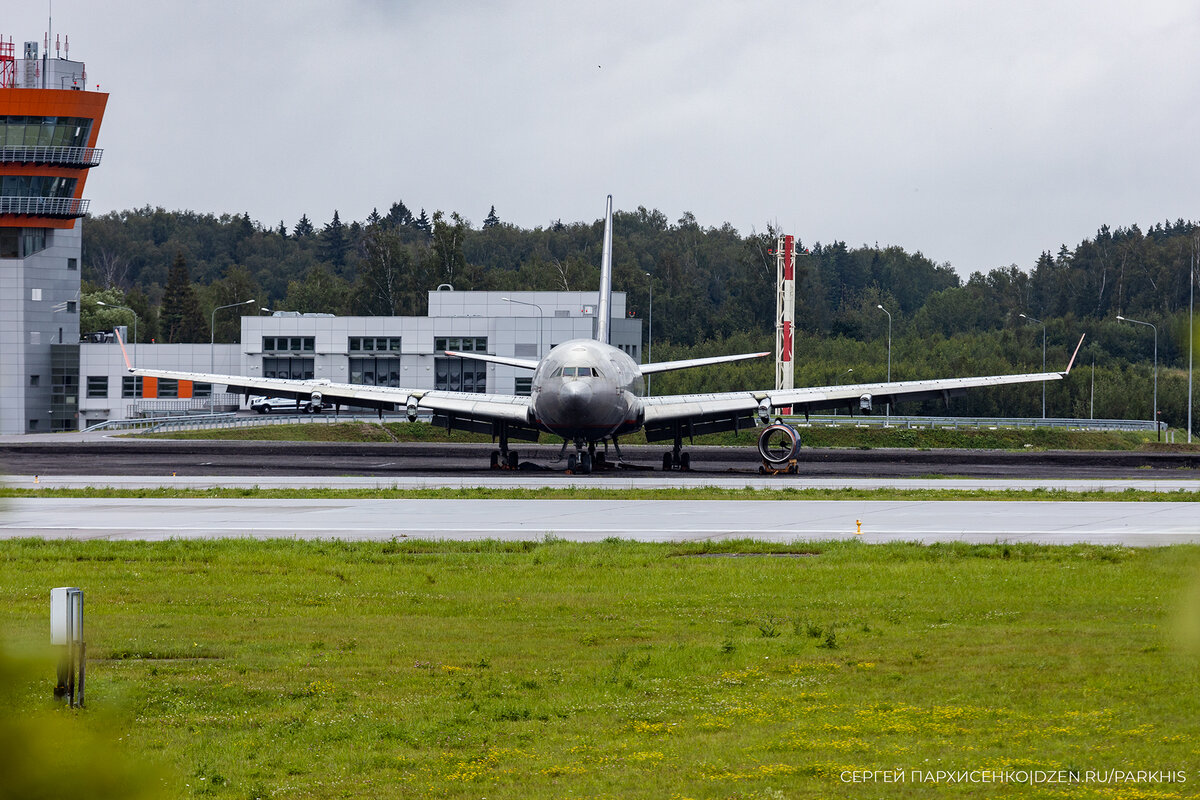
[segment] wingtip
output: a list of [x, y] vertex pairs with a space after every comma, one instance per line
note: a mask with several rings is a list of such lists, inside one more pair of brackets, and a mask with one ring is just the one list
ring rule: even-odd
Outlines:
[[135, 370], [131, 363], [122, 338], [119, 329], [114, 329], [114, 334], [120, 347], [121, 351], [127, 370], [131, 371]]
[[1085, 339], [1087, 333], [1084, 333], [1081, 337], [1069, 362], [1066, 368], [1062, 374], [1065, 376], [1069, 374]]

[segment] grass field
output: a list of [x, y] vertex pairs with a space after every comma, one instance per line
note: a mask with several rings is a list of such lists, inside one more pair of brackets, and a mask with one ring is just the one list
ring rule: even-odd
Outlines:
[[[1021, 450], [1149, 450], [1160, 449], [1187, 450], [1189, 445], [1159, 445], [1150, 432], [1104, 432], [1051, 429], [950, 429], [864, 428], [814, 425], [799, 428], [804, 446], [822, 448], [959, 448]], [[157, 434], [133, 434], [153, 438], [188, 439], [223, 439], [284, 441], [417, 442], [491, 442], [491, 437], [459, 431], [450, 432], [419, 422], [384, 423], [346, 422], [327, 423], [274, 424], [247, 428], [226, 428]], [[737, 433], [725, 433], [696, 437], [695, 444], [755, 447], [757, 432], [750, 430]], [[644, 435], [637, 433], [621, 439], [622, 444], [645, 444]], [[543, 442], [558, 442], [553, 437], [543, 436]]]
[[[818, 543], [788, 547], [749, 542], [715, 545], [409, 542], [373, 543], [246, 541], [135, 543], [0, 541], [0, 630], [10, 652], [25, 652], [45, 643], [48, 588], [76, 584], [88, 593], [89, 708], [76, 716], [43, 710], [52, 672], [6, 681], [14, 718], [52, 714], [58, 733], [94, 734], [113, 750], [113, 761], [136, 759], [175, 797], [731, 798], [1028, 797], [1173, 798], [1195, 796], [1200, 782], [1200, 655], [1196, 645], [1200, 549]], [[912, 773], [961, 770], [1111, 770], [1183, 770], [1186, 783], [985, 784], [915, 781]], [[29, 745], [0, 719], [0, 743], [19, 744], [0, 756], [11, 777], [33, 767], [18, 756]], [[903, 770], [905, 783], [847, 783], [848, 770]]]

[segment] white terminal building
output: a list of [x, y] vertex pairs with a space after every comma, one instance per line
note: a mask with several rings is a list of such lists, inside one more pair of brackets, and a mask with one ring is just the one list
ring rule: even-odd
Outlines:
[[[538, 360], [554, 346], [572, 339], [594, 337], [599, 292], [484, 292], [444, 290], [428, 292], [428, 315], [416, 317], [354, 317], [288, 312], [242, 317], [240, 344], [125, 344], [132, 362], [139, 367], [245, 376], [327, 380], [337, 383], [503, 394], [529, 395], [532, 372], [521, 368], [444, 355], [445, 349]], [[224, 387], [189, 382], [133, 378], [129, 374], [116, 339], [79, 344], [78, 429], [113, 420], [160, 414], [236, 410], [245, 398], [219, 393]], [[626, 293], [612, 292], [611, 343], [641, 362], [642, 320], [626, 317]]]

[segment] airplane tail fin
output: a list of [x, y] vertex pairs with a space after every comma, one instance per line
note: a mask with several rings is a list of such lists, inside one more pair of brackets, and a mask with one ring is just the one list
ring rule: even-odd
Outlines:
[[603, 243], [599, 297], [597, 312], [596, 340], [608, 344], [610, 340], [611, 311], [612, 265], [612, 196], [608, 195], [607, 200]]

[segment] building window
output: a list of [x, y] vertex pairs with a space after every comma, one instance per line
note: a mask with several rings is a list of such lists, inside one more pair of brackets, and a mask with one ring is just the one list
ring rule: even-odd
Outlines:
[[263, 377], [301, 380], [312, 379], [314, 375], [315, 359], [298, 357], [263, 357]]
[[399, 353], [401, 349], [401, 337], [348, 337], [348, 350], [353, 353], [360, 352], [386, 352]]
[[10, 259], [20, 258], [20, 229], [10, 228], [2, 228], [0, 231], [0, 258]]
[[142, 377], [138, 376], [122, 376], [122, 398], [138, 398], [142, 397]]
[[108, 376], [88, 376], [87, 381], [87, 398], [108, 398]]
[[77, 313], [77, 301], [67, 301], [66, 304], [66, 309], [65, 309], [67, 313]]
[[171, 399], [178, 398], [178, 381], [171, 379], [164, 379], [160, 378], [158, 381], [158, 397], [164, 399]]
[[514, 390], [516, 395], [521, 396], [530, 396], [532, 387], [532, 377], [519, 377], [515, 379], [515, 386]]
[[350, 384], [400, 387], [400, 375], [401, 359], [397, 357], [355, 357], [349, 359]]
[[77, 258], [71, 257], [67, 259], [67, 270], [78, 270], [78, 262]]
[[470, 359], [448, 357], [450, 358], [435, 358], [435, 388], [442, 390], [481, 393], [486, 392], [487, 384], [486, 363]]
[[32, 432], [37, 430], [38, 426], [39, 420], [35, 419], [31, 419], [29, 422], [28, 430]]
[[295, 353], [308, 352], [315, 352], [315, 337], [288, 337], [277, 336], [273, 337], [263, 337], [263, 353], [282, 353], [291, 352]]
[[45, 229], [24, 229], [22, 237], [22, 250], [21, 257], [27, 257], [46, 248], [46, 233]]
[[440, 337], [435, 339], [435, 352], [442, 352], [446, 351], [477, 352], [484, 353], [488, 351], [488, 342], [486, 337]]
[[208, 383], [193, 383], [193, 398], [207, 398], [212, 396], [212, 384]]
[[30, 376], [30, 380], [29, 385], [32, 387], [36, 387], [40, 385], [40, 374], [34, 374]]

